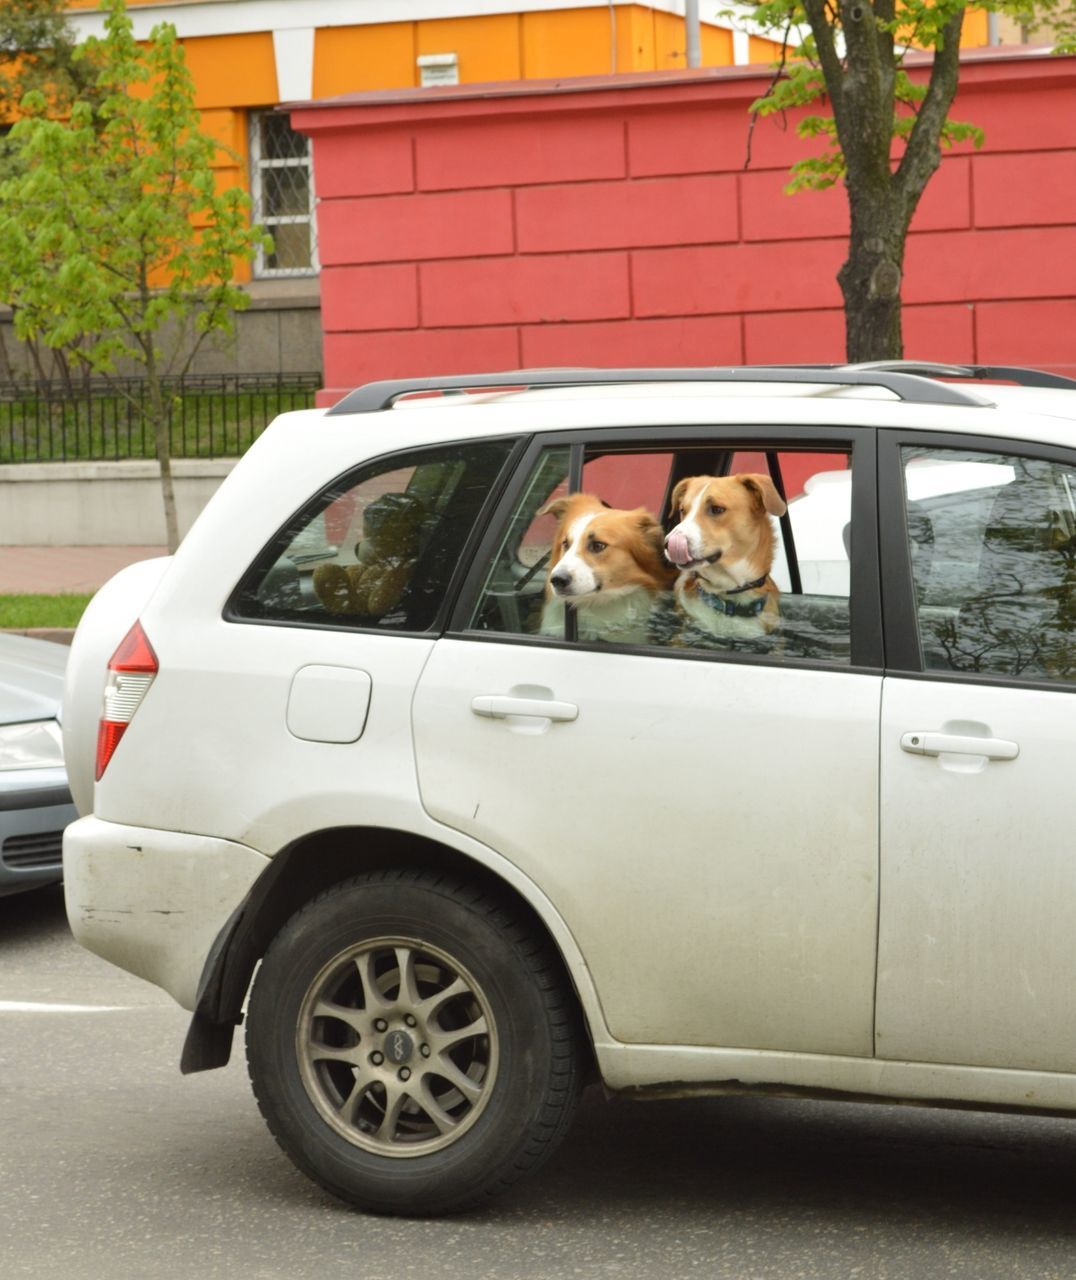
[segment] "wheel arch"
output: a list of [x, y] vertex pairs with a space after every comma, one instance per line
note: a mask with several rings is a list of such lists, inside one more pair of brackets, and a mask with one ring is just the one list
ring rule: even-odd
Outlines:
[[223, 1066], [228, 1062], [235, 1027], [241, 1023], [243, 1006], [255, 968], [275, 934], [291, 915], [322, 891], [361, 872], [404, 866], [456, 875], [478, 883], [523, 914], [547, 941], [560, 961], [564, 980], [577, 1003], [593, 1063], [594, 1043], [607, 1038], [600, 1006], [583, 958], [568, 927], [544, 894], [512, 865], [491, 850], [475, 843], [475, 854], [428, 835], [384, 827], [347, 826], [311, 833], [279, 851], [220, 931], [203, 967], [194, 1012], [182, 1052], [181, 1071], [186, 1074]]

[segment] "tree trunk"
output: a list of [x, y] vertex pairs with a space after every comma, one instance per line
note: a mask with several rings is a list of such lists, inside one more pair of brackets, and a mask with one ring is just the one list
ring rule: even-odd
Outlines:
[[933, 62], [925, 92], [920, 97], [902, 155], [894, 172], [892, 156], [900, 55], [894, 45], [893, 22], [898, 6], [890, 0], [801, 0], [815, 40], [819, 62], [833, 107], [837, 136], [844, 159], [851, 220], [848, 258], [837, 275], [844, 298], [846, 325], [846, 358], [852, 362], [901, 359], [903, 355], [901, 320], [901, 291], [907, 231], [923, 190], [940, 163], [940, 139], [958, 82], [960, 36], [965, 6], [957, 8], [935, 40]]
[[[7, 347], [4, 333], [0, 330], [0, 380], [9, 384], [15, 380]], [[13, 315], [9, 331], [14, 336], [14, 320]]]
[[154, 432], [156, 451], [160, 474], [163, 508], [169, 553], [175, 553], [180, 541], [171, 461], [168, 417], [165, 411], [160, 379], [154, 354], [151, 348], [147, 353], [146, 378], [150, 401], [150, 414]]
[[906, 221], [885, 202], [870, 202], [850, 197], [852, 216], [848, 258], [837, 275], [843, 293], [846, 325], [846, 358], [850, 362], [902, 359], [903, 353], [901, 295], [906, 234]]

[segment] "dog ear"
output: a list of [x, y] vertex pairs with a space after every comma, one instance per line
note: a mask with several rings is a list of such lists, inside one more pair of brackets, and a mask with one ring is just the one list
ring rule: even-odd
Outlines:
[[770, 477], [762, 474], [740, 474], [735, 478], [751, 492], [760, 509], [764, 509], [769, 514], [780, 517], [785, 514], [787, 508], [785, 503], [778, 493]]
[[571, 496], [561, 496], [551, 500], [538, 511], [538, 516], [553, 515], [558, 521], [562, 519], [566, 511], [571, 500]]
[[660, 556], [664, 543], [664, 533], [661, 526], [651, 512], [645, 508], [641, 507], [631, 512], [634, 519], [635, 526], [646, 544], [653, 547]]
[[634, 558], [644, 569], [659, 576], [668, 569], [664, 556], [664, 531], [652, 513], [645, 508], [640, 507], [632, 512], [633, 523], [639, 535], [638, 542], [632, 541], [630, 547]]
[[688, 487], [696, 477], [689, 477], [680, 480], [673, 489], [670, 499], [670, 506], [669, 511], [671, 516], [679, 517], [679, 512], [680, 504]]

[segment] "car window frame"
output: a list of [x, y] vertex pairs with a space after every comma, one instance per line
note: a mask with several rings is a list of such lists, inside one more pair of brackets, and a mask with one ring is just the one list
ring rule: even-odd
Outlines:
[[[222, 612], [222, 621], [239, 625], [283, 627], [341, 633], [435, 639], [442, 635], [455, 606], [467, 569], [507, 486], [515, 475], [532, 437], [522, 434], [463, 437], [417, 445], [373, 455], [340, 472], [303, 501], [278, 527], [251, 561], [230, 592]], [[436, 451], [495, 443], [509, 446], [496, 480], [484, 500], [448, 582], [443, 599], [430, 626], [426, 629], [392, 628], [319, 620], [316, 614], [306, 618], [253, 618], [237, 612], [240, 598], [250, 585], [268, 572], [294, 536], [296, 522], [317, 507], [330, 492], [342, 485], [352, 487], [359, 482], [362, 475], [384, 463], [382, 470], [403, 468]]]
[[1025, 438], [947, 432], [922, 428], [891, 428], [878, 430], [878, 498], [880, 563], [883, 583], [882, 610], [886, 641], [887, 675], [937, 682], [971, 684], [1076, 694], [1076, 682], [1029, 680], [994, 672], [966, 672], [926, 668], [919, 629], [907, 518], [904, 467], [900, 451], [905, 448], [979, 452], [1000, 456], [1027, 457], [1076, 469], [1076, 449]]
[[[485, 643], [506, 643], [694, 661], [712, 661], [847, 673], [881, 675], [885, 662], [876, 504], [877, 464], [876, 429], [865, 425], [831, 426], [780, 423], [764, 424], [717, 424], [573, 429], [535, 433], [521, 458], [473, 554], [445, 633], [450, 638]], [[570, 446], [569, 481], [574, 491], [579, 486], [584, 452], [589, 448], [615, 449], [620, 447], [662, 452], [708, 444], [717, 450], [727, 440], [726, 452], [740, 445], [755, 445], [758, 451], [812, 448], [832, 452], [850, 448], [852, 456], [851, 522], [857, 534], [852, 538], [849, 605], [850, 662], [840, 664], [808, 658], [727, 650], [625, 645], [546, 636], [471, 630], [469, 624], [493, 559], [499, 551], [519, 501], [543, 450]]]

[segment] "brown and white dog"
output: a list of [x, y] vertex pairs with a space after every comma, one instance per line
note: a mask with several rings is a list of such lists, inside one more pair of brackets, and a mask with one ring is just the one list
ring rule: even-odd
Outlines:
[[586, 640], [603, 639], [625, 644], [645, 644], [649, 638], [649, 621], [656, 595], [671, 588], [675, 575], [663, 558], [662, 528], [652, 514], [642, 507], [630, 511], [610, 508], [595, 495], [581, 493], [552, 500], [539, 513], [555, 515], [558, 525], [551, 552], [540, 633], [551, 636], [564, 636], [565, 602], [575, 606], [578, 638]]
[[777, 625], [779, 592], [769, 575], [774, 555], [774, 534], [770, 517], [784, 515], [786, 506], [769, 477], [761, 474], [741, 474], [723, 477], [701, 476], [682, 479], [673, 490], [671, 506], [679, 521], [665, 539], [665, 555], [680, 572], [674, 588], [679, 607], [692, 621], [714, 635], [730, 639], [753, 639], [770, 633]]

